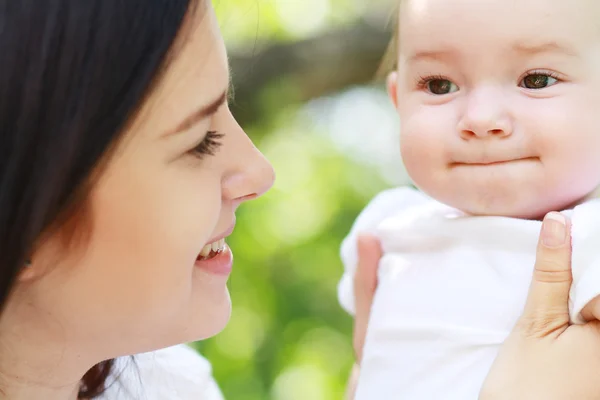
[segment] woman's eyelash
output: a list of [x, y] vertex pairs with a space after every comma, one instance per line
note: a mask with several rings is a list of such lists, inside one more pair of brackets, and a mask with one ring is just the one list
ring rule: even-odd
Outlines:
[[208, 131], [203, 139], [192, 151], [193, 154], [201, 158], [202, 156], [209, 155], [214, 155], [219, 148], [222, 144], [222, 138], [226, 135], [213, 131]]

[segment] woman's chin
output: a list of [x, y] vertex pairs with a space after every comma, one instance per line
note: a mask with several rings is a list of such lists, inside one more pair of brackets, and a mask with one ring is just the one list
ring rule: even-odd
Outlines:
[[207, 339], [218, 334], [225, 329], [230, 319], [232, 311], [231, 297], [226, 286], [219, 298], [212, 297], [214, 301], [201, 312], [202, 313], [189, 323], [195, 327], [188, 332], [195, 332], [195, 336], [186, 341], [195, 341]]
[[[138, 353], [147, 352], [180, 344], [194, 342], [210, 338], [218, 334], [225, 329], [230, 319], [232, 311], [231, 299], [227, 287], [223, 286], [219, 291], [215, 287], [203, 292], [197, 291], [198, 295], [191, 305], [188, 303], [187, 312], [180, 313], [170, 322], [155, 323], [153, 329], [147, 329], [144, 336], [147, 340], [142, 344], [139, 340], [137, 344], [142, 346], [134, 351]], [[162, 334], [156, 335], [158, 329], [162, 330]]]

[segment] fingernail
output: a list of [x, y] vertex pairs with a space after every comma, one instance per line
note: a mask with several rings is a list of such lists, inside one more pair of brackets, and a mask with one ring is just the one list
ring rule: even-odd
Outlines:
[[553, 212], [546, 215], [543, 222], [542, 229], [542, 241], [545, 246], [550, 247], [558, 247], [563, 245], [566, 241], [566, 219], [561, 213]]

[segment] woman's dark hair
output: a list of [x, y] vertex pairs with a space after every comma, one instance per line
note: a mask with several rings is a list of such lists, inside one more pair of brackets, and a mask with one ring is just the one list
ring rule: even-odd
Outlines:
[[[191, 0], [0, 0], [0, 308], [4, 308], [16, 277], [43, 234], [72, 224], [77, 231], [92, 176], [120, 138], [128, 123], [160, 76], [187, 16], [191, 11]], [[90, 398], [102, 393], [113, 362], [105, 361], [92, 368], [83, 378], [80, 397]]]

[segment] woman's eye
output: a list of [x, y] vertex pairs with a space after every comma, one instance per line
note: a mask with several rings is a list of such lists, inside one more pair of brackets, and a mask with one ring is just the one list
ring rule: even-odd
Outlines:
[[458, 90], [458, 86], [451, 81], [447, 79], [440, 79], [436, 78], [427, 80], [424, 84], [426, 90], [435, 95], [443, 95], [455, 92]]
[[222, 144], [222, 138], [226, 135], [218, 133], [215, 131], [209, 131], [205, 136], [201, 142], [191, 151], [195, 156], [201, 157], [207, 155], [214, 155], [218, 149]]
[[553, 85], [557, 83], [559, 79], [552, 77], [550, 74], [537, 73], [533, 74], [530, 74], [523, 78], [519, 86], [529, 89], [535, 89], [539, 90]]

